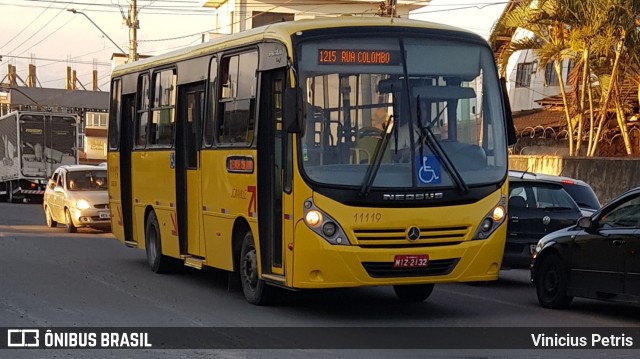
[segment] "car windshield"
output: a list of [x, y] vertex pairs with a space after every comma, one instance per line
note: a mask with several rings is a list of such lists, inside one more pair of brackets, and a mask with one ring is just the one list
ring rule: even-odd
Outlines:
[[310, 180], [321, 184], [382, 188], [439, 188], [456, 187], [466, 190], [467, 186], [500, 182], [508, 169], [501, 100], [494, 62], [489, 49], [472, 43], [424, 38], [374, 37], [303, 41], [300, 57], [300, 79], [306, 95], [305, 127], [299, 150], [304, 172]]
[[107, 190], [107, 170], [87, 170], [85, 171], [78, 171], [68, 172], [67, 177], [67, 186], [70, 191], [90, 191]]

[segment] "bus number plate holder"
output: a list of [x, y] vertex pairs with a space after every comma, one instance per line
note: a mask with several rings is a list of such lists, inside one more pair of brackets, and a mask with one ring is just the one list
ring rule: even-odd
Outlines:
[[427, 267], [429, 262], [428, 255], [396, 255], [393, 264], [393, 268], [414, 268]]

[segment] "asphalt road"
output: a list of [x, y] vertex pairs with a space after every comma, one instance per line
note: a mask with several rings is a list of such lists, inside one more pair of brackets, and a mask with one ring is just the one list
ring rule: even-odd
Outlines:
[[[82, 228], [78, 233], [68, 234], [63, 227], [51, 229], [46, 227], [41, 205], [0, 203], [0, 327], [403, 327], [634, 327], [640, 325], [640, 306], [580, 299], [575, 300], [570, 310], [547, 310], [539, 306], [527, 270], [502, 271], [499, 281], [483, 285], [452, 284], [438, 285], [426, 303], [408, 304], [398, 302], [391, 288], [386, 287], [288, 292], [283, 292], [282, 299], [276, 306], [260, 307], [247, 304], [237, 283], [230, 283], [227, 272], [210, 269], [201, 271], [188, 268], [177, 274], [157, 275], [150, 271], [143, 251], [124, 247], [111, 234]], [[515, 352], [521, 357], [555, 357], [554, 353], [560, 353], [564, 357], [636, 357], [633, 352], [613, 350], [595, 351], [546, 351], [523, 350], [512, 352], [496, 350], [444, 351], [426, 351], [437, 357], [512, 357]], [[247, 357], [256, 353], [248, 350], [144, 351], [72, 351], [54, 351], [72, 357], [108, 357], [114, 356], [157, 357], [204, 357], [212, 354], [216, 357]], [[260, 352], [260, 356], [291, 357], [395, 357], [399, 353], [386, 351], [277, 350]], [[12, 357], [51, 357], [52, 351], [17, 351], [0, 351], [0, 359], [10, 352]], [[409, 350], [401, 356], [422, 356], [426, 352]]]

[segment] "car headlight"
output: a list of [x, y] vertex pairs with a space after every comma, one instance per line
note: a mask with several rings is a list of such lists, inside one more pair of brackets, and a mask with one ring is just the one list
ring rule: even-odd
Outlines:
[[346, 235], [337, 222], [331, 217], [316, 207], [311, 197], [304, 202], [304, 221], [310, 229], [327, 241], [332, 244], [343, 245], [350, 245], [350, 243], [346, 236]]
[[489, 237], [504, 221], [506, 216], [506, 212], [505, 207], [507, 201], [505, 196], [503, 195], [497, 205], [488, 213], [483, 218], [480, 223], [472, 239], [485, 239]]
[[91, 207], [89, 203], [86, 200], [82, 199], [76, 203], [76, 208], [82, 210], [87, 209]]

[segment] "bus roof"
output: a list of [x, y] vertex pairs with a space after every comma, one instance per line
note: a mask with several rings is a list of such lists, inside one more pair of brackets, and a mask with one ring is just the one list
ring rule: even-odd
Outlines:
[[291, 33], [313, 29], [347, 27], [354, 26], [399, 27], [411, 27], [459, 32], [476, 37], [484, 42], [487, 42], [476, 34], [460, 28], [425, 21], [395, 18], [379, 17], [363, 17], [342, 16], [329, 18], [298, 20], [271, 24], [218, 38], [205, 43], [191, 46], [131, 63], [121, 65], [115, 68], [112, 75], [114, 77], [133, 71], [138, 71], [194, 57], [200, 56], [249, 43], [256, 43], [268, 39], [279, 41], [290, 46]]

